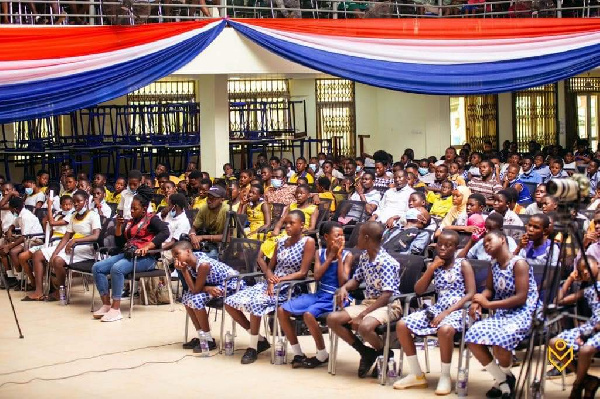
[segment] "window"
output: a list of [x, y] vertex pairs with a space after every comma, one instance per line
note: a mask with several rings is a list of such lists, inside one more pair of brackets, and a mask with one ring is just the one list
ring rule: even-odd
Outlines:
[[127, 95], [127, 102], [131, 105], [157, 104], [172, 103], [182, 103], [195, 102], [196, 98], [195, 81], [170, 81], [156, 81]]
[[240, 79], [229, 79], [228, 84], [230, 119], [230, 138], [245, 139], [260, 138], [276, 136], [280, 137], [294, 134], [295, 130], [294, 117], [294, 106], [290, 100], [289, 83], [288, 79], [264, 79], [260, 80]]
[[557, 95], [556, 84], [547, 85], [535, 87], [513, 93], [513, 119], [514, 139], [517, 143], [519, 151], [526, 152], [528, 149], [528, 141], [534, 140], [544, 146], [557, 144]]
[[354, 156], [356, 152], [355, 135], [356, 128], [355, 113], [355, 87], [353, 81], [341, 79], [316, 79], [315, 83], [316, 95], [317, 121], [317, 137], [321, 139], [332, 139], [335, 137], [340, 137], [338, 143], [339, 147], [338, 151], [342, 154], [347, 155]]
[[451, 145], [456, 146], [461, 146], [468, 142], [471, 144], [473, 150], [479, 151], [483, 150], [483, 143], [488, 140], [496, 144], [498, 140], [497, 129], [497, 95], [469, 95], [471, 96], [450, 97], [451, 139]]
[[[600, 116], [599, 101], [600, 103], [600, 78], [588, 77], [572, 78], [566, 81], [566, 101], [567, 123], [568, 127], [567, 132], [567, 143], [572, 143], [575, 138], [580, 138], [587, 139], [593, 149], [598, 148], [599, 140], [599, 132], [598, 119]], [[576, 131], [576, 136], [573, 138], [572, 131]]]

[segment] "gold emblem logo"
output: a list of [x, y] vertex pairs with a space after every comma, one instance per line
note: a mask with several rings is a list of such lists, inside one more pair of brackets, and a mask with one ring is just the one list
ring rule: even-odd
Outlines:
[[573, 348], [568, 346], [566, 342], [562, 339], [558, 339], [555, 345], [556, 349], [560, 352], [562, 352], [562, 355], [559, 355], [552, 347], [548, 347], [548, 359], [551, 364], [561, 373], [573, 360]]

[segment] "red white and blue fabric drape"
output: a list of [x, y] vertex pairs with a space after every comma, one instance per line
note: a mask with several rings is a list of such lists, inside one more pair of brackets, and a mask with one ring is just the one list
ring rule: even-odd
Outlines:
[[330, 20], [274, 20], [262, 19], [250, 20], [239, 19], [229, 22], [242, 34], [263, 47], [287, 59], [317, 70], [370, 85], [396, 90], [427, 94], [475, 94], [507, 92], [558, 81], [589, 70], [600, 65], [600, 20], [596, 19], [396, 19]]
[[74, 110], [95, 105], [122, 96], [176, 71], [192, 60], [218, 36], [226, 23], [222, 20], [209, 20], [200, 22], [146, 25], [131, 27], [108, 26], [56, 27], [32, 27], [2, 26], [0, 30], [0, 123], [67, 113]]

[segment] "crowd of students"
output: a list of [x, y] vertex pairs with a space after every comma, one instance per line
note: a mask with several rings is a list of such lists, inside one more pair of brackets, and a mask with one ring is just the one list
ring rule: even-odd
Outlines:
[[[594, 213], [600, 199], [598, 160], [582, 139], [573, 153], [554, 145], [543, 150], [533, 141], [525, 154], [517, 152], [516, 143], [505, 143], [498, 153], [486, 142], [482, 152], [472, 151], [466, 143], [459, 152], [450, 146], [442, 158], [415, 159], [414, 152], [408, 148], [396, 163], [384, 150], [357, 158], [339, 157], [319, 153], [317, 157], [292, 161], [260, 154], [254, 167], [236, 173], [230, 163], [223, 166], [223, 176], [211, 177], [191, 162], [181, 176], [169, 175], [166, 165], [158, 164], [153, 178], [133, 170], [110, 186], [104, 174], [96, 174], [91, 183], [85, 173], [75, 175], [69, 164], [64, 163], [59, 181], [53, 182], [44, 170], [18, 184], [2, 181], [0, 258], [7, 271], [10, 288], [27, 290], [24, 301], [57, 300], [69, 264], [89, 260], [95, 261], [91, 272], [103, 303], [93, 316], [106, 322], [121, 320], [120, 302], [124, 294], [126, 276], [133, 271], [133, 258], [137, 256], [137, 271], [154, 269], [158, 256], [151, 251], [162, 248], [162, 258], [175, 269], [185, 289], [181, 300], [199, 335], [183, 346], [201, 352], [200, 337], [208, 339], [211, 350], [218, 346], [211, 334], [206, 305], [212, 298], [226, 296], [223, 309], [250, 334], [250, 342], [240, 362], [249, 364], [271, 346], [260, 332], [261, 319], [274, 312], [293, 351], [292, 368], [315, 368], [328, 362], [329, 358], [318, 319], [326, 314], [326, 325], [360, 354], [358, 377], [366, 377], [385, 347], [376, 327], [389, 322], [397, 323], [396, 335], [407, 357], [408, 374], [394, 383], [395, 389], [422, 388], [429, 386], [416, 357], [415, 337], [437, 333], [442, 366], [435, 393], [444, 396], [452, 391], [450, 372], [455, 333], [463, 332], [469, 349], [496, 381], [486, 396], [507, 398], [514, 394], [515, 380], [511, 370], [515, 347], [527, 337], [540, 300], [532, 267], [549, 263], [569, 275], [557, 300], [561, 303], [571, 303], [585, 297], [591, 311], [591, 320], [558, 335], [580, 352], [571, 398], [593, 397], [600, 381], [587, 373], [592, 357], [600, 347], [598, 300], [590, 286], [598, 279], [600, 213]], [[568, 244], [554, 230], [559, 200], [547, 194], [546, 183], [578, 172], [587, 174], [592, 187], [589, 209], [594, 215], [592, 222], [577, 208], [569, 214], [586, 232], [584, 242], [593, 273], [583, 268], [580, 253], [572, 264], [559, 264], [560, 246]], [[257, 263], [265, 278], [251, 287], [230, 278], [238, 273], [218, 258], [228, 209], [247, 216], [246, 236], [262, 242]], [[413, 289], [418, 296], [433, 284], [437, 297], [435, 304], [404, 316], [400, 302], [387, 303], [399, 291], [401, 266], [394, 254], [428, 255], [432, 258]], [[107, 220], [114, 219], [114, 242], [120, 250], [98, 261], [92, 244], [97, 242]], [[309, 358], [300, 346], [291, 317], [302, 318], [315, 341], [316, 354]], [[478, 293], [469, 259], [487, 260], [491, 264], [484, 291]], [[311, 271], [318, 284], [315, 293], [288, 292], [286, 282], [305, 278]], [[463, 306], [468, 303], [473, 324], [464, 332], [461, 320]], [[46, 266], [52, 270], [50, 293], [44, 296], [43, 279]], [[350, 252], [348, 230], [355, 230], [357, 252]], [[364, 284], [364, 299], [353, 302], [350, 294]], [[44, 230], [51, 229], [51, 245], [43, 245]], [[492, 310], [494, 315], [482, 319], [483, 309]], [[334, 309], [334, 295], [340, 308]]]

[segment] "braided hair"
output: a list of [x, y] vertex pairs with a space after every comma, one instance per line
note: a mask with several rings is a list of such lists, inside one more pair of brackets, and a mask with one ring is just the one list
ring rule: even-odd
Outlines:
[[154, 190], [151, 188], [145, 185], [140, 185], [142, 186], [138, 187], [137, 192], [133, 199], [138, 201], [142, 206], [145, 210], [148, 207], [152, 199], [154, 194]]

